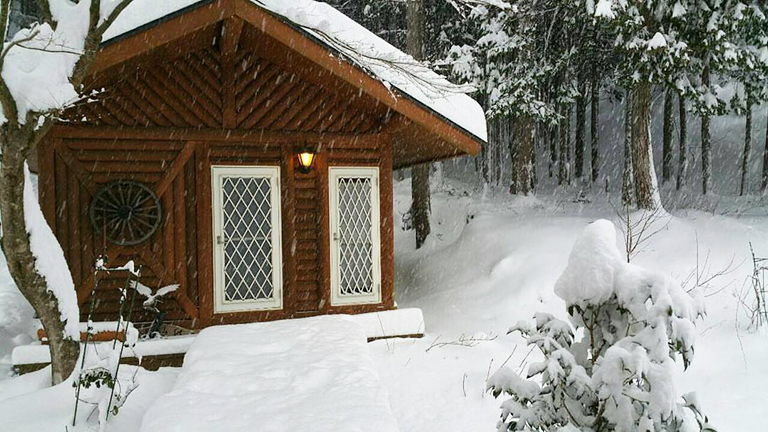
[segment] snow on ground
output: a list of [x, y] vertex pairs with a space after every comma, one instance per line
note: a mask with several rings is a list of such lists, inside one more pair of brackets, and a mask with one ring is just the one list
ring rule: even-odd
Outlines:
[[264, 323], [210, 327], [201, 332], [187, 353], [182, 371], [172, 391], [159, 399], [145, 416], [141, 432], [225, 430], [229, 432], [258, 430], [263, 432], [300, 431], [398, 431], [397, 425], [390, 408], [388, 394], [381, 382], [371, 359], [364, 328], [343, 316], [322, 316], [310, 318]]
[[[382, 340], [364, 345], [365, 332], [331, 317], [321, 325], [309, 325], [310, 320], [214, 328], [208, 331], [207, 347], [190, 355], [182, 378], [173, 386], [177, 371], [140, 372], [140, 386], [108, 429], [137, 432], [145, 410], [153, 406], [145, 420], [144, 431], [161, 430], [173, 421], [213, 431], [227, 419], [227, 431], [255, 421], [257, 414], [276, 421], [312, 421], [312, 429], [356, 430], [345, 426], [361, 420], [366, 430], [441, 431], [495, 430], [501, 401], [483, 392], [487, 377], [504, 365], [522, 372], [536, 357], [518, 335], [505, 335], [507, 328], [541, 310], [565, 319], [564, 302], [554, 294], [554, 283], [565, 268], [571, 248], [584, 227], [598, 218], [618, 219], [606, 197], [587, 196], [593, 202], [577, 202], [574, 190], [560, 190], [537, 197], [512, 197], [502, 192], [473, 193], [459, 183], [449, 183], [433, 196], [433, 233], [424, 249], [414, 252], [412, 232], [401, 231], [402, 215], [409, 206], [410, 193], [407, 181], [395, 185], [397, 298], [399, 308], [420, 307], [428, 333], [421, 339]], [[690, 198], [672, 197], [664, 190], [671, 215], [656, 222], [652, 231], [659, 230], [632, 259], [635, 264], [670, 275], [704, 301], [708, 315], [698, 323], [694, 362], [687, 372], [677, 370], [678, 393], [696, 390], [706, 413], [721, 432], [762, 430], [768, 418], [764, 402], [768, 376], [768, 331], [750, 332], [740, 298], [748, 292], [744, 282], [752, 270], [749, 242], [753, 243], [757, 256], [768, 257], [768, 205], [759, 197], [738, 198], [713, 196], [694, 204], [711, 211], [683, 210]], [[0, 417], [16, 431], [58, 431], [69, 420], [73, 391], [69, 383], [47, 389], [46, 372], [0, 382]], [[345, 404], [352, 385], [363, 387], [374, 401], [368, 406], [391, 414], [360, 415], [355, 404]], [[262, 343], [236, 344], [245, 337], [239, 332], [257, 333], [264, 328]], [[699, 280], [727, 271], [699, 288], [690, 276], [698, 267]], [[318, 346], [303, 359], [295, 358], [297, 346]], [[204, 354], [234, 347], [238, 353], [227, 357]], [[378, 427], [371, 419], [391, 419], [392, 413], [397, 423]], [[299, 333], [278, 328], [283, 325], [303, 329]], [[623, 249], [622, 234], [617, 231], [619, 249]], [[344, 349], [320, 349], [331, 344]], [[159, 394], [170, 392], [157, 402]]]
[[[396, 228], [397, 301], [400, 307], [421, 307], [428, 328], [425, 338], [375, 341], [370, 345], [382, 377], [391, 392], [392, 408], [402, 431], [442, 431], [494, 430], [501, 401], [483, 393], [486, 378], [504, 364], [522, 371], [535, 358], [517, 335], [504, 335], [509, 327], [541, 310], [566, 319], [565, 303], [553, 293], [554, 283], [564, 269], [574, 241], [588, 223], [602, 217], [616, 221], [616, 213], [606, 202], [574, 203], [563, 192], [537, 199], [513, 197], [503, 194], [465, 194], [461, 187], [448, 188], [451, 194], [444, 191], [433, 195], [433, 235], [424, 250], [414, 251], [412, 233]], [[668, 274], [690, 289], [696, 284], [688, 277], [698, 264], [701, 281], [731, 266], [728, 272], [692, 292], [704, 300], [708, 314], [699, 324], [694, 363], [685, 374], [678, 370], [678, 389], [681, 394], [696, 389], [705, 412], [720, 431], [761, 430], [768, 418], [764, 400], [768, 377], [768, 332], [748, 332], [745, 313], [739, 306], [745, 280], [752, 270], [749, 242], [754, 244], [757, 256], [768, 256], [768, 218], [764, 209], [751, 208], [749, 217], [734, 218], [691, 210], [677, 211], [653, 224], [655, 233], [631, 262]], [[409, 206], [410, 193], [407, 181], [396, 184], [396, 224]], [[617, 231], [621, 251], [623, 235]]]
[[[74, 390], [71, 379], [50, 388], [50, 368], [46, 369], [20, 377], [0, 382], [0, 430], [12, 432], [89, 432], [98, 429], [97, 414], [90, 415], [93, 408], [85, 404], [79, 407], [77, 427], [71, 426], [74, 409]], [[135, 432], [139, 430], [144, 414], [160, 395], [167, 393], [172, 387], [178, 373], [178, 369], [164, 368], [156, 372], [149, 372], [143, 369], [138, 370], [137, 379], [140, 385], [130, 396], [118, 414], [110, 418], [108, 432]], [[133, 366], [123, 366], [120, 371], [120, 376], [128, 379], [135, 373], [137, 368]]]

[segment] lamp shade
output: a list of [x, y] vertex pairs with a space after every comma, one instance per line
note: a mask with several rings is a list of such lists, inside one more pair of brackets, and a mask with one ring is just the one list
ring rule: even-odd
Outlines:
[[307, 173], [311, 170], [316, 155], [314, 150], [308, 147], [304, 147], [298, 154], [298, 158], [299, 168], [300, 172]]

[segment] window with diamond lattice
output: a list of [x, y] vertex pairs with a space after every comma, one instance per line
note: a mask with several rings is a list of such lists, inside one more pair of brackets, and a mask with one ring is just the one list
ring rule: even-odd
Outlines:
[[214, 167], [214, 219], [217, 249], [214, 257], [218, 276], [215, 281], [217, 288], [217, 309], [222, 311], [266, 309], [272, 309], [281, 307], [280, 289], [279, 188], [277, 184], [279, 173], [278, 167]]
[[378, 179], [378, 170], [374, 168], [331, 168], [331, 195], [332, 263], [332, 304], [347, 304], [376, 303], [381, 301], [380, 288], [380, 265]]

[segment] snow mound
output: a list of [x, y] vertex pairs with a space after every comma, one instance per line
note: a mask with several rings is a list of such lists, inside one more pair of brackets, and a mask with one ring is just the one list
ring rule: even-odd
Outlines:
[[614, 285], [618, 268], [623, 263], [622, 258], [616, 246], [616, 233], [614, 225], [609, 221], [602, 219], [589, 225], [576, 242], [572, 250], [567, 267], [555, 285], [555, 293], [569, 304], [598, 303], [607, 300], [614, 291]]
[[173, 390], [159, 399], [144, 417], [141, 432], [149, 432], [173, 430], [198, 431], [225, 430], [229, 432], [258, 430], [262, 432], [279, 431], [359, 431], [396, 432], [398, 428], [389, 405], [388, 393], [382, 385], [368, 349], [364, 329], [345, 317], [323, 316], [311, 318], [263, 323], [210, 327], [200, 333], [186, 355], [184, 365]]

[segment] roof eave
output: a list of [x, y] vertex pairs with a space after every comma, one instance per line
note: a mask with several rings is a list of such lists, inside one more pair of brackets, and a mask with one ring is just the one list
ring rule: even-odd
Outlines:
[[[142, 41], [139, 45], [133, 46], [128, 56], [115, 54], [115, 46], [139, 34], [184, 15], [194, 14], [188, 22], [187, 34], [205, 26], [236, 15], [275, 37], [282, 43], [291, 46], [295, 41], [283, 40], [267, 30], [270, 26], [258, 17], [253, 16], [254, 11], [264, 14], [302, 36], [312, 43], [342, 59], [346, 64], [365, 76], [365, 78], [350, 79], [342, 75], [329, 64], [324, 64], [305, 52], [296, 50], [304, 56], [366, 92], [375, 99], [406, 116], [411, 112], [407, 105], [415, 107], [429, 118], [416, 119], [415, 121], [457, 147], [461, 152], [471, 155], [477, 154], [487, 142], [394, 85], [391, 90], [362, 67], [327, 43], [285, 17], [268, 10], [249, 0], [201, 0], [181, 9], [102, 42], [99, 54], [92, 68], [93, 73], [112, 67], [133, 56], [141, 54], [154, 47], [162, 45], [179, 37], [176, 33], [170, 34], [163, 38]], [[437, 130], [436, 126], [431, 123], [435, 120], [450, 127], [454, 132]], [[367, 81], [378, 89], [368, 88], [360, 81]]]

